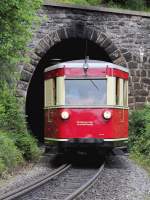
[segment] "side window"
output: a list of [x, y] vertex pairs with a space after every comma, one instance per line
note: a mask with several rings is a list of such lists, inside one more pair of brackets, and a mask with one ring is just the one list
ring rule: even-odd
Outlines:
[[123, 94], [124, 98], [123, 101], [124, 99], [124, 106], [128, 106], [128, 81], [126, 80], [124, 80], [124, 96]]
[[116, 105], [123, 106], [123, 100], [124, 96], [123, 98], [124, 90], [124, 80], [120, 78], [116, 78]]
[[57, 95], [56, 100], [56, 105], [64, 105], [65, 103], [65, 86], [64, 77], [57, 77], [56, 80], [56, 97]]
[[107, 80], [107, 105], [116, 105], [116, 77], [108, 77]]
[[120, 78], [116, 78], [116, 105], [123, 106], [128, 106], [128, 81]]
[[45, 107], [52, 106], [56, 104], [56, 81], [54, 78], [52, 79], [45, 80], [44, 85], [44, 90], [45, 98], [44, 103], [45, 101]]

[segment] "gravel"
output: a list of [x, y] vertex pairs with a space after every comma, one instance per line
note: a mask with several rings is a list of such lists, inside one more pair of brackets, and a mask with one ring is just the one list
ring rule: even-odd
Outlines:
[[150, 200], [150, 178], [146, 171], [138, 166], [131, 160], [126, 157], [128, 156], [124, 156], [118, 155], [120, 156], [110, 156], [107, 160], [106, 166], [103, 172], [99, 178], [99, 179], [91, 189], [86, 192], [87, 193], [82, 196], [82, 199], [91, 200], [144, 200]]
[[[146, 171], [137, 165], [131, 160], [127, 156], [121, 155], [110, 155], [107, 159], [105, 168], [101, 174], [98, 180], [91, 189], [90, 189], [80, 198], [88, 200], [122, 200], [150, 200], [150, 178]], [[53, 168], [50, 164], [50, 157], [49, 160], [44, 159], [39, 163], [32, 167], [28, 167], [21, 171], [16, 175], [10, 178], [2, 184], [0, 182], [0, 195], [24, 185], [40, 177], [49, 173]]]
[[[38, 189], [28, 193], [28, 194], [18, 198], [15, 200], [44, 200], [61, 200], [66, 199], [66, 197], [86, 183], [89, 179], [93, 177], [97, 171], [99, 169], [84, 169], [71, 167], [70, 169], [48, 182], [44, 185], [38, 188]], [[82, 176], [82, 180], [81, 178]]]
[[33, 181], [34, 181], [42, 176], [44, 176], [48, 174], [53, 168], [54, 167], [50, 164], [50, 160], [56, 155], [53, 154], [52, 154], [45, 156], [41, 157], [41, 160], [36, 164], [34, 164], [32, 163], [17, 172], [15, 172], [15, 175], [8, 176], [6, 180], [4, 180], [4, 179], [0, 181], [0, 196], [5, 193], [16, 189], [19, 187], [23, 186], [32, 182]]

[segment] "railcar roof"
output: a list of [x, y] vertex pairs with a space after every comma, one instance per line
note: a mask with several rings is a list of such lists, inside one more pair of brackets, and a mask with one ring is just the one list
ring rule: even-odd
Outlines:
[[[54, 70], [60, 68], [82, 68], [82, 67], [85, 62], [85, 60], [72, 60], [74, 61], [70, 61], [59, 63], [58, 63], [49, 67], [44, 70], [44, 72], [46, 72]], [[129, 71], [127, 68], [117, 65], [113, 64], [113, 63], [97, 60], [88, 60], [88, 65], [89, 69], [92, 68], [103, 68], [107, 67], [121, 70], [126, 72], [130, 72]]]

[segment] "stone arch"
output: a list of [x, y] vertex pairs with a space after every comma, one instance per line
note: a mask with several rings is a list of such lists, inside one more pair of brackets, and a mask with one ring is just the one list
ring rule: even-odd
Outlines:
[[68, 28], [61, 28], [57, 30], [51, 32], [47, 34], [40, 40], [38, 44], [29, 54], [30, 59], [30, 63], [21, 66], [22, 70], [21, 71], [21, 75], [17, 85], [17, 95], [19, 96], [26, 97], [31, 78], [34, 74], [34, 71], [39, 62], [49, 49], [59, 42], [60, 42], [65, 39], [72, 38], [83, 38], [92, 41], [104, 49], [111, 59], [114, 64], [117, 64], [122, 66], [127, 67], [128, 65], [124, 56], [120, 49], [115, 45], [106, 33], [98, 31], [98, 30], [90, 28], [81, 23], [77, 23], [72, 26]]

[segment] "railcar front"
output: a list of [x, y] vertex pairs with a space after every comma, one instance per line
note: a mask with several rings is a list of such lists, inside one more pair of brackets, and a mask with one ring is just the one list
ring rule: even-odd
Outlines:
[[110, 148], [123, 145], [128, 139], [128, 69], [106, 62], [96, 61], [90, 60], [86, 63], [83, 59], [79, 61], [74, 61], [62, 63], [46, 68], [44, 73], [45, 81], [45, 123], [44, 138], [46, 142], [53, 141], [58, 142], [61, 149], [70, 149], [76, 148], [85, 150], [90, 148]]

